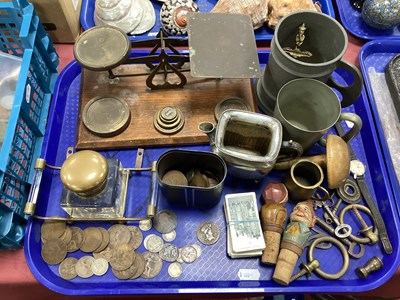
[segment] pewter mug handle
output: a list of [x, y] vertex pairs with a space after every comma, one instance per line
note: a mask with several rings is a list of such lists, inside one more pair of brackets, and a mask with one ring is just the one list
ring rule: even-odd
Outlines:
[[336, 65], [336, 69], [345, 69], [351, 73], [354, 80], [352, 84], [347, 86], [337, 83], [333, 78], [331, 74], [326, 84], [333, 88], [339, 91], [342, 96], [341, 107], [343, 108], [351, 105], [357, 100], [361, 93], [363, 85], [363, 81], [361, 72], [354, 65], [350, 63], [345, 60], [341, 59]]
[[[351, 141], [360, 131], [362, 127], [362, 121], [360, 117], [357, 114], [353, 113], [341, 113], [339, 117], [338, 122], [343, 121], [348, 121], [352, 123], [353, 123], [353, 127], [346, 133], [342, 136], [341, 136], [343, 140], [347, 143]], [[325, 146], [326, 146], [326, 139], [321, 138], [319, 142], [320, 145]]]

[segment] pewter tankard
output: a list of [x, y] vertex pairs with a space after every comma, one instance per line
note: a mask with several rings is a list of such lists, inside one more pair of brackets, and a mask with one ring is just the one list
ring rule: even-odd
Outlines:
[[[288, 82], [297, 78], [312, 78], [323, 82], [336, 89], [342, 96], [341, 106], [346, 107], [354, 103], [358, 98], [361, 92], [363, 83], [360, 71], [353, 65], [342, 59], [348, 45], [347, 33], [339, 22], [325, 14], [309, 11], [299, 11], [291, 14], [283, 18], [277, 25], [271, 44], [271, 52], [263, 76], [257, 81], [257, 95], [258, 105], [265, 114], [272, 115], [276, 102], [276, 98], [280, 89]], [[349, 71], [353, 78], [352, 84], [347, 86], [340, 85], [330, 77], [335, 69], [344, 69]], [[296, 51], [301, 54], [311, 54], [311, 56], [295, 57]]]

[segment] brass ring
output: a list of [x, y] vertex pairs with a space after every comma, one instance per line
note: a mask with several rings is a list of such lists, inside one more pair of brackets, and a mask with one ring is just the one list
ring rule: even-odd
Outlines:
[[314, 260], [313, 252], [314, 252], [316, 246], [322, 242], [330, 242], [338, 247], [342, 254], [343, 260], [343, 265], [339, 272], [332, 274], [327, 273], [321, 270], [319, 267], [314, 270], [318, 275], [325, 279], [331, 280], [335, 280], [340, 278], [347, 272], [349, 265], [349, 256], [345, 247], [340, 241], [332, 237], [328, 236], [324, 236], [314, 240], [310, 245], [308, 251], [308, 261], [311, 261], [310, 262]]
[[[341, 224], [345, 223], [344, 222], [344, 216], [347, 211], [353, 208], [353, 206], [369, 215], [373, 221], [375, 220], [374, 219], [371, 212], [369, 208], [363, 205], [357, 204], [350, 204], [352, 205], [345, 206], [341, 211], [338, 217]], [[362, 238], [356, 236], [352, 234], [350, 234], [347, 238], [354, 242], [360, 244], [368, 244], [371, 242], [370, 238], [366, 237]], [[378, 230], [376, 224], [374, 223], [374, 229], [373, 233], [377, 236], [378, 234]]]

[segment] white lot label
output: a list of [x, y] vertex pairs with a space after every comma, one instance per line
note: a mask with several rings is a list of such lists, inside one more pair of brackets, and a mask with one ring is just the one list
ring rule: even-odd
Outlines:
[[238, 273], [238, 276], [240, 280], [259, 280], [260, 276], [260, 274], [258, 270], [256, 269], [240, 269]]

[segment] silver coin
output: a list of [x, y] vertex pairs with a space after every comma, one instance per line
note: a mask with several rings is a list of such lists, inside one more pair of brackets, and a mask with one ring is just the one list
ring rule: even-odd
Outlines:
[[178, 255], [177, 262], [180, 263], [184, 263], [184, 262], [182, 258], [182, 248], [179, 248], [178, 251]]
[[175, 230], [171, 231], [172, 232], [162, 234], [162, 238], [167, 242], [172, 242], [176, 237], [176, 231]]
[[215, 222], [209, 221], [205, 221], [200, 224], [197, 228], [196, 233], [198, 239], [202, 244], [206, 245], [210, 245], [215, 244], [218, 240], [220, 236], [220, 230], [218, 226]]
[[102, 258], [96, 258], [92, 263], [91, 267], [93, 274], [97, 276], [101, 276], [105, 274], [108, 270], [109, 267], [108, 262], [106, 259]]
[[157, 213], [153, 220], [153, 226], [158, 232], [163, 233], [168, 233], [172, 231], [176, 228], [178, 221], [177, 215], [173, 212], [169, 210], [164, 210]]
[[78, 276], [82, 278], [88, 278], [92, 276], [93, 275], [92, 268], [91, 269], [92, 264], [95, 259], [94, 257], [90, 256], [82, 256], [78, 261], [76, 265], [75, 264], [75, 269]]
[[141, 273], [141, 277], [146, 278], [148, 279], [153, 278], [159, 274], [162, 268], [162, 260], [157, 253], [149, 252], [145, 252], [142, 254], [145, 261], [145, 268], [142, 274]]
[[176, 278], [180, 276], [182, 274], [183, 270], [182, 266], [181, 264], [177, 262], [174, 262], [170, 264], [168, 268], [168, 273], [171, 277]]
[[158, 236], [154, 234], [151, 234], [147, 236], [144, 241], [144, 245], [147, 250], [151, 252], [159, 252], [161, 249], [164, 243], [161, 237]]
[[172, 262], [176, 261], [179, 255], [179, 249], [177, 246], [170, 244], [164, 244], [159, 252], [159, 256], [164, 260], [168, 262]]
[[152, 227], [152, 223], [151, 219], [143, 219], [145, 220], [140, 220], [139, 224], [139, 228], [143, 231], [147, 231], [151, 229]]
[[195, 248], [189, 245], [185, 246], [184, 246], [181, 251], [182, 260], [186, 263], [192, 263], [197, 257], [197, 253]]
[[190, 245], [194, 248], [195, 248], [197, 254], [197, 258], [201, 256], [202, 252], [202, 251], [201, 247], [197, 244], [194, 244]]

